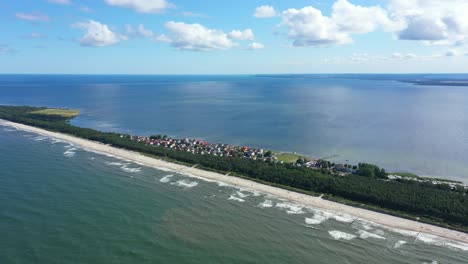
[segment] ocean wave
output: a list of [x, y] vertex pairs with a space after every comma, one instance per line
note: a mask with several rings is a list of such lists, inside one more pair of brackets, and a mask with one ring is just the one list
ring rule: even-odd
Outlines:
[[13, 132], [17, 131], [17, 129], [9, 128], [3, 128], [2, 130], [6, 132]]
[[112, 166], [120, 166], [118, 167], [123, 166], [124, 166], [124, 164], [119, 162], [105, 162], [107, 165]]
[[182, 180], [180, 180], [171, 184], [173, 185], [185, 188], [190, 188], [194, 187], [198, 185], [198, 182], [192, 181]]
[[72, 147], [72, 148], [67, 149], [63, 154], [67, 157], [71, 157], [75, 156], [77, 148]]
[[265, 201], [259, 204], [258, 207], [263, 208], [269, 208], [273, 207], [274, 203], [273, 205], [273, 201], [269, 200], [265, 200]]
[[468, 251], [468, 244], [460, 242], [453, 241], [441, 238], [433, 235], [422, 233], [421, 233], [417, 236], [416, 241], [420, 241], [424, 243], [437, 246], [446, 247], [452, 249], [456, 249], [466, 251]]
[[382, 236], [369, 232], [362, 230], [360, 230], [356, 233], [358, 234], [360, 238], [364, 239], [371, 238], [385, 240], [386, 238]]
[[397, 242], [396, 242], [394, 246], [395, 250], [397, 248], [399, 248], [403, 245], [408, 243], [407, 242], [402, 240], [401, 240]]
[[139, 167], [134, 168], [128, 167], [126, 166], [128, 165], [124, 165], [120, 167], [123, 171], [130, 173], [136, 173], [141, 172], [141, 168]]
[[240, 191], [236, 191], [237, 196], [239, 196], [241, 198], [245, 198], [251, 195], [248, 194], [245, 194]]
[[170, 174], [168, 175], [167, 175], [160, 179], [160, 182], [166, 183], [170, 182], [170, 178], [171, 178], [175, 175]]
[[32, 139], [35, 141], [42, 141], [48, 138], [44, 136], [37, 136]]
[[332, 230], [327, 232], [336, 240], [351, 240], [357, 237], [355, 235], [343, 232], [342, 231]]
[[307, 213], [301, 209], [305, 208], [304, 207], [304, 205], [292, 203], [284, 202], [280, 203], [278, 203], [277, 202], [276, 207], [282, 209], [286, 209], [286, 212], [289, 214], [302, 214]]
[[241, 202], [245, 202], [245, 200], [234, 196], [232, 195], [227, 199], [230, 200]]
[[306, 223], [309, 224], [320, 224], [327, 220], [332, 219], [336, 220], [336, 221], [345, 223], [349, 223], [353, 222], [357, 218], [350, 215], [342, 213], [334, 212], [309, 208], [308, 209], [314, 213], [313, 217], [307, 218], [306, 219]]

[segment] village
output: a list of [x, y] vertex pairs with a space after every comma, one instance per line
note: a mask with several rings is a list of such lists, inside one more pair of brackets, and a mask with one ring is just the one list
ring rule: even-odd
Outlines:
[[206, 141], [197, 139], [178, 139], [169, 137], [165, 135], [154, 135], [149, 137], [143, 136], [130, 136], [130, 139], [139, 142], [145, 143], [152, 146], [158, 147], [162, 147], [179, 151], [186, 151], [194, 154], [207, 155], [211, 155], [229, 158], [244, 158], [268, 162], [281, 163], [291, 163], [298, 167], [304, 167], [314, 169], [323, 169], [338, 175], [345, 176], [356, 172], [358, 166], [354, 166], [346, 164], [336, 164], [326, 160], [309, 158], [295, 153], [274, 152], [270, 150], [266, 150], [259, 148], [253, 148], [246, 146], [235, 146], [227, 144], [215, 143], [210, 143]]

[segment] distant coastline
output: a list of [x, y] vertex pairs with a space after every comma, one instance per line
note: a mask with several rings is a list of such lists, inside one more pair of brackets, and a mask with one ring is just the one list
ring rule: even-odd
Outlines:
[[156, 159], [139, 153], [76, 137], [60, 133], [50, 131], [22, 124], [12, 122], [0, 119], [0, 125], [9, 126], [19, 130], [30, 132], [70, 142], [88, 150], [115, 156], [120, 158], [127, 159], [140, 164], [158, 169], [164, 169], [187, 174], [190, 176], [210, 181], [216, 181], [273, 195], [279, 198], [285, 199], [305, 205], [352, 215], [354, 217], [383, 225], [387, 227], [409, 231], [416, 237], [420, 232], [466, 243], [468, 243], [468, 234], [436, 226], [415, 221], [342, 204], [322, 199], [321, 197], [316, 197], [268, 185], [237, 177], [225, 175], [218, 173]]

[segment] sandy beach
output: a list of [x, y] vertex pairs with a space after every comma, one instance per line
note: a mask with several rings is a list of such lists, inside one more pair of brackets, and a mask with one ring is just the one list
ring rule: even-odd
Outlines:
[[244, 188], [271, 195], [297, 203], [304, 205], [338, 212], [348, 214], [357, 218], [373, 222], [389, 228], [407, 231], [413, 231], [415, 235], [419, 232], [457, 241], [465, 243], [468, 243], [468, 234], [444, 228], [384, 214], [367, 210], [344, 205], [319, 198], [266, 185], [232, 176], [228, 176], [195, 168], [172, 163], [146, 156], [139, 153], [117, 148], [100, 143], [75, 137], [68, 135], [49, 131], [26, 125], [11, 122], [0, 119], [0, 125], [10, 126], [20, 130], [39, 134], [69, 142], [88, 150], [116, 156], [125, 159], [150, 167], [169, 170], [186, 174], [206, 180], [220, 182], [239, 187]]

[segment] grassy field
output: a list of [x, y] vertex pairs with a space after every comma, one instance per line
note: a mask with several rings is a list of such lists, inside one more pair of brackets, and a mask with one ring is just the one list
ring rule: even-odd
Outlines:
[[32, 112], [31, 111], [32, 114], [47, 115], [56, 115], [68, 118], [72, 118], [77, 116], [80, 114], [80, 110], [62, 109], [50, 108], [48, 109], [40, 110]]
[[279, 159], [278, 160], [282, 161], [286, 163], [294, 163], [300, 158], [304, 158], [301, 156], [296, 154], [290, 153], [280, 153], [275, 156]]

